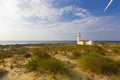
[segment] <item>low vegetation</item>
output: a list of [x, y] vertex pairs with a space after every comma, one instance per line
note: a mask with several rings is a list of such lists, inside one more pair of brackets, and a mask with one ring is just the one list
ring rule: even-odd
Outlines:
[[0, 51], [0, 60], [6, 58], [8, 58], [12, 56], [13, 55], [6, 51]]
[[113, 59], [106, 57], [100, 56], [102, 55], [91, 54], [87, 54], [85, 55], [84, 55], [80, 58], [78, 60], [79, 66], [85, 69], [91, 71], [89, 72], [93, 72], [97, 74], [112, 75], [116, 75], [120, 74], [120, 62], [116, 61], [113, 60]]
[[69, 69], [67, 65], [65, 64], [63, 64], [65, 63], [57, 59], [52, 57], [46, 52], [42, 50], [38, 51], [40, 52], [36, 51], [33, 55], [34, 55], [32, 59], [25, 65], [27, 69], [34, 71], [36, 71], [40, 73], [42, 72], [46, 72], [55, 74], [68, 75], [69, 71]]
[[[116, 80], [120, 78], [119, 73], [120, 75], [120, 45], [118, 44], [98, 44], [90, 46], [89, 45], [85, 45], [67, 44], [29, 44], [27, 45], [12, 45], [0, 46], [0, 65], [3, 65], [5, 62], [7, 58], [13, 59], [15, 57], [14, 63], [15, 65], [17, 61], [24, 59], [23, 62], [25, 62], [25, 64], [22, 64], [20, 63], [22, 66], [25, 65], [25, 68], [29, 71], [33, 71], [37, 73], [46, 74], [52, 74], [56, 75], [57, 74], [61, 75], [72, 76], [71, 71], [75, 69], [75, 68], [79, 68], [81, 70], [85, 73], [89, 73], [90, 75], [84, 75], [86, 76], [90, 76], [86, 79], [90, 80], [94, 79], [91, 75], [92, 74], [98, 75], [109, 76], [110, 79]], [[5, 71], [2, 71], [1, 69], [0, 74]], [[5, 68], [8, 65], [4, 65]], [[64, 60], [68, 60], [69, 61], [64, 61]], [[61, 59], [64, 58], [66, 59]], [[74, 62], [69, 62], [72, 61]], [[12, 70], [12, 65], [11, 68]], [[75, 79], [78, 80], [80, 79]]]

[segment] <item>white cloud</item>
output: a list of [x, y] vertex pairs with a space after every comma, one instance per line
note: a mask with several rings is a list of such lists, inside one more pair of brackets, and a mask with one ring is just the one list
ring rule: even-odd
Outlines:
[[[74, 15], [82, 17], [90, 17], [91, 15], [88, 11], [87, 9], [79, 8], [77, 8]], [[75, 9], [75, 8], [74, 7], [74, 9]]]
[[49, 1], [50, 0], [43, 1], [45, 0], [23, 0], [21, 1], [19, 0], [19, 8], [21, 12], [22, 16], [27, 17], [31, 17], [35, 16], [40, 18], [43, 19], [52, 19], [56, 18], [57, 14], [55, 9], [53, 8], [51, 4], [50, 5], [51, 0]]
[[8, 21], [8, 19], [12, 20], [16, 20], [20, 18], [21, 18], [18, 8], [16, 7], [17, 1], [18, 0], [2, 0], [2, 2], [0, 6], [0, 12], [1, 10], [0, 14], [0, 18], [4, 20], [7, 19]]
[[[71, 22], [63, 22], [57, 23], [57, 27], [54, 27], [53, 30], [55, 30], [57, 32], [63, 32], [70, 33], [73, 32], [71, 33], [84, 32], [89, 32], [100, 31], [104, 31], [108, 30], [106, 31], [112, 30], [108, 27], [112, 24], [110, 24], [112, 19], [114, 18], [112, 17], [97, 17], [92, 16], [82, 19], [78, 19], [74, 20]], [[105, 27], [108, 26], [107, 28]], [[109, 25], [106, 25], [107, 24]]]
[[1, 9], [0, 17], [4, 18], [8, 18], [16, 20], [22, 19], [26, 18], [35, 17], [39, 18], [43, 20], [49, 20], [54, 21], [58, 19], [60, 17], [69, 12], [71, 12], [75, 15], [83, 17], [89, 16], [90, 15], [86, 9], [78, 8], [77, 8], [73, 6], [66, 6], [61, 8], [57, 8], [53, 7], [52, 2], [55, 0], [0, 0], [2, 1], [2, 5], [0, 5], [0, 11]]
[[[72, 6], [66, 6], [59, 8], [57, 8], [53, 6], [53, 1], [55, 0], [0, 0], [0, 33], [1, 31], [0, 37], [1, 39], [6, 40], [10, 39], [11, 40], [26, 40], [26, 39], [30, 40], [41, 39], [39, 40], [56, 39], [69, 39], [76, 35], [73, 33], [82, 32], [89, 32], [110, 30], [113, 29], [108, 26], [112, 26], [111, 23], [112, 17], [100, 17], [102, 16], [97, 17], [93, 15], [86, 9], [78, 7]], [[64, 21], [58, 20], [62, 17], [65, 18], [64, 15], [68, 14], [71, 13], [72, 15], [77, 17], [77, 19], [73, 19], [70, 21]], [[32, 19], [32, 21], [26, 20], [28, 19]], [[33, 16], [34, 18], [34, 19], [32, 18]], [[38, 21], [35, 20], [38, 19]], [[64, 34], [64, 35], [61, 34], [65, 33]], [[67, 34], [72, 34], [70, 35]]]

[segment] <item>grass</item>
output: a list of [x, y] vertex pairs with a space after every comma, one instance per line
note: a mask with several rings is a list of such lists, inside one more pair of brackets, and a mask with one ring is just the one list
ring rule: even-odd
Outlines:
[[53, 58], [49, 58], [45, 59], [41, 59], [37, 60], [39, 59], [35, 60], [33, 59], [29, 61], [26, 65], [26, 66], [29, 70], [33, 70], [41, 72], [45, 71], [48, 72], [55, 74], [61, 74], [65, 75], [63, 74], [68, 74], [68, 70], [65, 64], [61, 61], [57, 59]]
[[0, 59], [2, 59], [12, 57], [12, 54], [6, 51], [0, 51]]
[[118, 61], [114, 61], [113, 59], [106, 57], [100, 56], [102, 55], [91, 54], [87, 54], [85, 55], [84, 55], [80, 58], [78, 59], [78, 63], [80, 67], [83, 67], [81, 68], [91, 71], [89, 72], [93, 72], [97, 74], [113, 75], [118, 75], [120, 72], [120, 63]]
[[111, 80], [119, 80], [120, 78], [120, 76], [112, 75], [114, 76], [110, 76]]
[[56, 53], [54, 52], [68, 52], [72, 53], [75, 58], [77, 58], [81, 56], [83, 54], [96, 53], [96, 54], [105, 55], [107, 52], [104, 48], [97, 45], [91, 45], [93, 46], [85, 45], [73, 45], [75, 44], [71, 45], [73, 44], [69, 45], [57, 46], [54, 48], [52, 48], [49, 50], [52, 54], [52, 52]]
[[47, 53], [47, 50], [41, 50], [37, 49], [32, 52], [32, 53], [34, 57], [37, 57], [41, 59], [41, 58], [44, 59], [52, 57]]
[[0, 61], [2, 59], [9, 58], [15, 55], [16, 54], [21, 55], [28, 52], [29, 51], [25, 48], [20, 46], [19, 48], [19, 45], [15, 45], [11, 47], [6, 45], [7, 46], [0, 46]]
[[[118, 75], [120, 72], [120, 62], [117, 60], [119, 60], [120, 52], [120, 44], [116, 45], [112, 44], [101, 44], [89, 46], [90, 45], [85, 45], [67, 44], [36, 44], [31, 45], [33, 44], [29, 45], [23, 45], [5, 46], [0, 46], [0, 58], [1, 62], [6, 58], [12, 57], [12, 56], [16, 55], [16, 54], [20, 56], [25, 54], [26, 53], [30, 53], [31, 55], [31, 59], [25, 66], [28, 70], [32, 71], [41, 72], [57, 74], [65, 75], [69, 75], [70, 70], [68, 65], [70, 64], [66, 63], [65, 65], [65, 63], [58, 59], [54, 58], [58, 54], [64, 54], [61, 56], [67, 56], [67, 58], [73, 60], [77, 60], [78, 62], [79, 63], [75, 65], [79, 65], [81, 69], [82, 68], [86, 70], [97, 74], [108, 75], [112, 75], [113, 77], [114, 78], [112, 79], [120, 77]], [[115, 76], [115, 77], [113, 76], [114, 74]], [[114, 61], [115, 60], [117, 61]]]
[[65, 64], [63, 64], [65, 63], [57, 59], [52, 57], [46, 52], [42, 50], [42, 51], [37, 52], [39, 53], [35, 52], [33, 58], [25, 65], [28, 70], [30, 70], [40, 72], [46, 72], [55, 74], [68, 75], [69, 71], [69, 69], [67, 65]]

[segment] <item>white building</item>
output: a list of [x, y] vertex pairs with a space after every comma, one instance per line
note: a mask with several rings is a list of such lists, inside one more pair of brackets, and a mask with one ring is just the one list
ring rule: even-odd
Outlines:
[[77, 44], [82, 45], [93, 45], [93, 41], [89, 40], [81, 40], [81, 36], [79, 32], [77, 35]]

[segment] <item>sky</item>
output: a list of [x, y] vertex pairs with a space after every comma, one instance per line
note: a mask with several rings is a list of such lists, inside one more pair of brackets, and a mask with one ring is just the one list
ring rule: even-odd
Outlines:
[[76, 36], [78, 32], [80, 32], [82, 37], [82, 39], [93, 40], [120, 40], [120, 0], [114, 0], [107, 10], [104, 13], [104, 10], [110, 1], [111, 0], [0, 0], [0, 41], [17, 40], [30, 40], [28, 41], [35, 40], [43, 40], [41, 41], [47, 40], [45, 41], [52, 40], [76, 40]]

